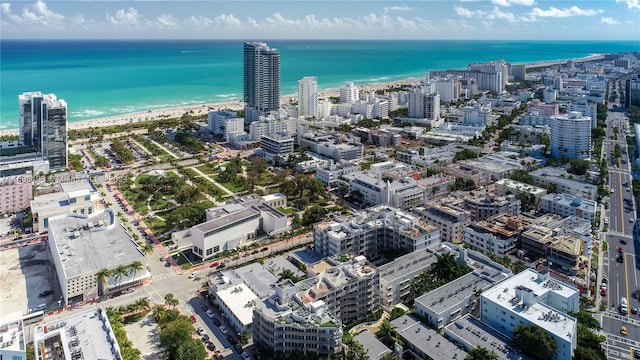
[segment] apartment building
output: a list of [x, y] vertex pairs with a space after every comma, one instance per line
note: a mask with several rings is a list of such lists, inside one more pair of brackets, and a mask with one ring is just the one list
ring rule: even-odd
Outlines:
[[550, 193], [542, 197], [540, 209], [546, 212], [566, 217], [574, 215], [579, 218], [587, 220], [591, 222], [595, 221], [595, 219], [597, 208], [597, 202], [592, 200], [584, 199], [579, 195], [575, 195]]
[[551, 151], [551, 155], [555, 158], [565, 157], [571, 159], [589, 159], [591, 155], [591, 140], [592, 118], [584, 116], [580, 112], [574, 111], [566, 115], [560, 115], [552, 116], [550, 125], [551, 131], [551, 141], [550, 145]]
[[531, 199], [534, 204], [538, 204], [543, 196], [547, 195], [547, 190], [543, 188], [528, 184], [505, 178], [495, 182], [495, 190], [497, 194], [502, 195], [510, 194], [519, 195], [525, 196]]
[[538, 272], [532, 269], [527, 269], [522, 272], [513, 276], [482, 292], [481, 297], [481, 320], [509, 338], [513, 337], [512, 330], [518, 325], [535, 325], [545, 330], [557, 343], [558, 349], [554, 360], [572, 360], [577, 343], [577, 320], [566, 313], [579, 311], [579, 291], [572, 286], [550, 277], [548, 272]]
[[236, 111], [213, 111], [208, 114], [208, 128], [213, 134], [220, 135], [228, 142], [231, 134], [240, 134], [244, 133], [244, 119], [238, 116]]
[[264, 151], [264, 155], [268, 162], [273, 163], [277, 157], [285, 159], [294, 151], [294, 139], [286, 133], [270, 133], [272, 134], [263, 135], [260, 140], [260, 148]]
[[255, 306], [253, 314], [253, 342], [272, 350], [275, 354], [308, 353], [326, 356], [338, 353], [342, 347], [342, 323], [339, 318], [334, 315], [322, 300], [304, 303], [300, 297], [296, 296], [297, 287], [288, 279], [279, 283], [274, 287], [275, 293], [267, 298], [255, 302]]
[[70, 213], [82, 215], [90, 215], [96, 212], [99, 208], [99, 204], [102, 199], [91, 182], [71, 182], [61, 184], [62, 191], [53, 193], [36, 196], [30, 203], [34, 227], [34, 231], [42, 231], [48, 229], [50, 219], [56, 216]]
[[597, 198], [597, 186], [592, 184], [570, 179], [566, 169], [549, 167], [545, 167], [529, 172], [529, 173], [535, 185], [543, 187], [555, 186], [555, 192], [573, 195], [579, 195], [583, 198], [595, 201]]
[[474, 220], [484, 220], [499, 214], [516, 215], [520, 214], [521, 210], [521, 201], [514, 195], [504, 195], [506, 196], [497, 195], [495, 191], [491, 190], [487, 193], [480, 193], [473, 197], [469, 197], [465, 198], [465, 205]]
[[316, 167], [315, 177], [322, 182], [325, 186], [330, 187], [335, 186], [340, 178], [344, 175], [355, 173], [360, 171], [360, 166], [352, 162], [346, 161], [339, 162], [329, 161], [326, 167]]
[[493, 254], [501, 257], [514, 251], [518, 244], [521, 233], [526, 229], [530, 222], [523, 217], [504, 214], [500, 214], [485, 220], [474, 222], [464, 229], [464, 243], [472, 248], [480, 251], [485, 254]]
[[430, 225], [416, 216], [399, 209], [382, 205], [362, 210], [352, 215], [346, 215], [314, 225], [314, 251], [324, 256], [332, 256], [349, 252], [359, 255], [364, 255], [369, 259], [376, 260], [382, 258], [384, 250], [407, 250], [414, 251], [424, 248], [441, 241], [440, 229]]
[[463, 231], [471, 222], [471, 213], [462, 207], [441, 203], [440, 205], [434, 204], [430, 204], [425, 207], [420, 207], [413, 209], [413, 213], [417, 214], [425, 222], [440, 228], [442, 241], [457, 244], [463, 243]]

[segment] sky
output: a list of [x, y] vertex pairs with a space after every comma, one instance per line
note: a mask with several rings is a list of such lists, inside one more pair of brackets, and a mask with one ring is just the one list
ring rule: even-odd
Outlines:
[[355, 39], [486, 40], [635, 40], [640, 42], [640, 0], [428, 0], [418, 1], [348, 0], [332, 1], [309, 0], [286, 1], [263, 0], [255, 1], [233, 0], [121, 1], [0, 0], [0, 39], [234, 39]]

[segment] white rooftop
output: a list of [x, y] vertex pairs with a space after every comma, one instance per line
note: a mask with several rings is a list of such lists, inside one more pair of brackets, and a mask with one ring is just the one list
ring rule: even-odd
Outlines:
[[232, 286], [224, 290], [218, 291], [217, 294], [218, 298], [226, 305], [237, 318], [243, 326], [251, 325], [253, 318], [253, 309], [258, 298], [256, 294], [245, 284], [241, 282], [241, 284]]

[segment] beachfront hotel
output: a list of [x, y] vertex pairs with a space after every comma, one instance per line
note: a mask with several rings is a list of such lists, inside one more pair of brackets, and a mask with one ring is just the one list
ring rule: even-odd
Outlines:
[[38, 153], [45, 159], [49, 161], [49, 166], [51, 170], [63, 169], [67, 167], [67, 104], [65, 100], [57, 98], [55, 94], [44, 94], [37, 91], [35, 92], [26, 92], [18, 96], [19, 104], [19, 127], [20, 125], [19, 138], [21, 144], [35, 148]]
[[305, 117], [305, 118], [310, 117], [314, 118], [318, 116], [318, 102], [317, 81], [317, 77], [305, 77], [298, 81], [298, 116]]
[[246, 124], [259, 120], [260, 115], [265, 115], [272, 111], [278, 110], [280, 105], [280, 55], [277, 49], [268, 47], [267, 43], [257, 42], [245, 42], [244, 47], [243, 78], [244, 82], [245, 122]]

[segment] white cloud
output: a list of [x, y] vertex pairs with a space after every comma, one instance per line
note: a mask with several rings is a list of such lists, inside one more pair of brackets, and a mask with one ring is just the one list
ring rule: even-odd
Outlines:
[[390, 7], [384, 7], [384, 12], [386, 13], [389, 11], [407, 11], [411, 10], [411, 8], [407, 6], [392, 6]]
[[640, 1], [638, 0], [616, 0], [616, 3], [626, 3], [628, 9], [640, 9]]
[[509, 12], [502, 11], [499, 7], [494, 7], [494, 8], [491, 13], [487, 16], [488, 19], [492, 19], [506, 20], [509, 22], [514, 22], [518, 21], [518, 19], [513, 13]]
[[39, 25], [56, 28], [65, 28], [65, 16], [50, 10], [44, 1], [39, 0], [34, 3], [25, 5], [22, 9], [21, 13], [17, 14], [12, 12], [11, 5], [10, 3], [2, 3], [1, 6], [2, 13], [12, 22], [18, 24], [23, 23], [27, 23], [31, 25]]
[[615, 25], [620, 24], [620, 22], [616, 20], [611, 17], [604, 17], [600, 19], [600, 24], [611, 25]]
[[416, 22], [413, 20], [403, 18], [403, 17], [398, 16], [397, 15], [396, 20], [401, 27], [403, 28], [412, 29], [416, 29], [417, 27]]
[[131, 7], [127, 9], [119, 9], [113, 16], [107, 13], [106, 17], [109, 22], [116, 26], [139, 26], [143, 20], [141, 16], [138, 13], [137, 9]]
[[456, 5], [455, 7], [454, 5], [454, 9], [457, 15], [464, 17], [470, 18], [475, 17], [481, 17], [487, 14], [486, 13], [486, 12], [479, 10], [470, 10], [466, 8], [462, 7]]
[[157, 17], [157, 21], [160, 26], [161, 27], [166, 28], [170, 28], [175, 27], [178, 23], [178, 22], [175, 17], [169, 14], [161, 14], [161, 15]]
[[219, 15], [214, 18], [214, 23], [218, 25], [221, 25], [227, 27], [237, 27], [241, 25], [241, 21], [233, 15], [232, 14], [226, 15], [228, 14], [223, 14]]
[[519, 5], [524, 6], [532, 6], [536, 3], [535, 2], [534, 0], [491, 0], [491, 1], [494, 5], [503, 6]]
[[203, 27], [207, 27], [213, 24], [215, 22], [214, 21], [206, 17], [202, 16], [191, 16], [184, 20], [184, 23], [190, 26]]
[[483, 20], [505, 20], [509, 22], [516, 22], [519, 20], [517, 16], [511, 12], [507, 12], [503, 11], [497, 6], [493, 8], [491, 12], [488, 12], [480, 10], [471, 10], [458, 6], [454, 6], [455, 12], [460, 16], [468, 18], [480, 18]]
[[533, 8], [530, 14], [533, 16], [540, 17], [563, 18], [575, 16], [593, 16], [599, 13], [603, 13], [603, 10], [587, 9], [582, 9], [576, 6], [571, 6], [573, 7], [561, 9], [550, 6], [548, 10], [544, 10], [540, 8]]

